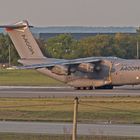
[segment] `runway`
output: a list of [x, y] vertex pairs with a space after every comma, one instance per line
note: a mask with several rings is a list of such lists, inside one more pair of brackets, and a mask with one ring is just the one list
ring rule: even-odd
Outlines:
[[[36, 122], [12, 122], [0, 121], [0, 132], [13, 133], [27, 133], [46, 134], [67, 134], [71, 134], [72, 132], [72, 124], [70, 123], [54, 123]], [[120, 125], [102, 124], [78, 124], [78, 129], [77, 127], [78, 133], [77, 131], [78, 135], [90, 135], [94, 136], [96, 135], [107, 136], [119, 136], [136, 137], [140, 137], [140, 125]]]
[[[70, 87], [46, 87], [18, 86], [0, 86], [0, 97], [25, 97], [23, 98], [30, 97], [28, 98], [37, 97], [76, 97], [74, 96], [83, 97], [102, 96], [106, 97], [123, 96], [140, 96], [140, 86], [136, 86], [134, 87], [130, 86], [116, 87], [115, 89], [111, 90], [83, 90], [77, 91]], [[36, 122], [14, 122], [0, 121], [0, 132], [9, 133], [28, 133], [49, 134], [71, 134], [72, 132], [72, 124], [68, 123], [56, 123]], [[118, 125], [112, 124], [107, 124], [109, 123], [105, 124], [78, 124], [78, 135], [92, 135], [113, 136], [123, 136], [140, 137], [140, 125], [124, 125], [116, 124]]]
[[74, 90], [73, 88], [69, 87], [49, 87], [25, 86], [0, 86], [0, 97], [29, 97], [27, 98], [32, 97], [30, 98], [35, 97], [76, 97], [74, 96], [81, 97], [103, 96], [107, 97], [122, 96], [140, 96], [140, 86], [133, 86], [135, 87], [130, 86], [116, 87], [115, 89], [111, 90]]

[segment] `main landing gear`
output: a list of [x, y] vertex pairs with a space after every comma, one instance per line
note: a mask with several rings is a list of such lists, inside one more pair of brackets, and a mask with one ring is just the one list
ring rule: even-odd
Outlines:
[[[100, 90], [101, 89], [105, 89], [103, 90], [108, 89], [113, 89], [113, 85], [106, 85], [104, 86], [98, 87], [94, 87], [94, 89]], [[93, 90], [93, 86], [88, 86], [90, 87], [75, 87], [76, 90]]]
[[93, 90], [93, 86], [88, 86], [90, 87], [75, 87], [76, 90]]
[[94, 88], [96, 89], [113, 89], [113, 86], [111, 85], [104, 85], [106, 86], [96, 87]]

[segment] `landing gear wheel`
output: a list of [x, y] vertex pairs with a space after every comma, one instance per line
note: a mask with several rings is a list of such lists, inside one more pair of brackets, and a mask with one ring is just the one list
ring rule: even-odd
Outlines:
[[87, 88], [88, 87], [83, 87], [83, 90], [86, 90]]
[[90, 90], [93, 90], [93, 86], [88, 86], [90, 87], [75, 87], [75, 90], [88, 90], [86, 89]]
[[93, 90], [93, 86], [91, 86], [87, 88], [90, 90]]
[[113, 89], [113, 86], [111, 85], [104, 85], [106, 86], [96, 87], [94, 88], [96, 89]]
[[75, 87], [75, 90], [81, 90], [81, 87]]

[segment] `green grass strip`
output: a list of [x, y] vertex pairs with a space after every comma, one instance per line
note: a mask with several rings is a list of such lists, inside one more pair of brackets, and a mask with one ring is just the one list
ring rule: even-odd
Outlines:
[[11, 86], [59, 86], [63, 85], [62, 83], [51, 78], [50, 78], [47, 76], [40, 73], [35, 70], [11, 70], [1, 69], [0, 72], [0, 85], [3, 86], [3, 85], [6, 86], [6, 85]]

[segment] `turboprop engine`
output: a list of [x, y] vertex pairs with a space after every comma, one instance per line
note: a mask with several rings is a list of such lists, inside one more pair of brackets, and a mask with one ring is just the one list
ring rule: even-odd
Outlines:
[[91, 63], [82, 63], [78, 66], [78, 70], [83, 72], [87, 72], [100, 71], [101, 70], [101, 66], [100, 65], [96, 65]]
[[51, 71], [56, 74], [61, 75], [68, 75], [68, 67], [63, 65], [55, 65], [52, 69]]
[[80, 65], [79, 63], [78, 69], [79, 71], [86, 72], [93, 72], [94, 70], [94, 66], [96, 65], [89, 63], [81, 63]]

